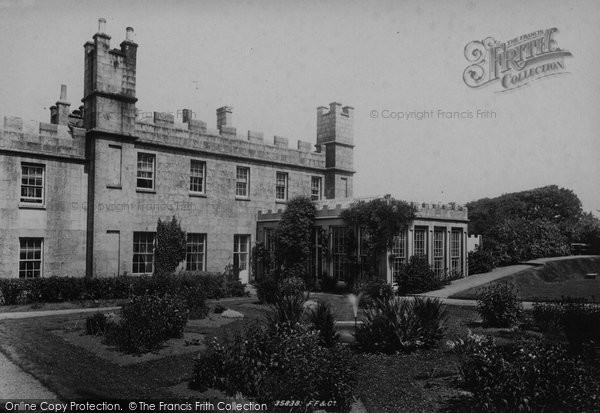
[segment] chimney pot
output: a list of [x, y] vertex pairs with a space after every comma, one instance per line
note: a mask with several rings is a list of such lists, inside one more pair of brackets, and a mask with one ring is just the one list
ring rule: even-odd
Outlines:
[[64, 84], [61, 85], [60, 100], [62, 101], [66, 101], [67, 97], [67, 86]]
[[99, 18], [98, 21], [98, 33], [105, 33], [106, 27], [106, 19], [102, 18]]
[[126, 30], [126, 41], [128, 41], [132, 42], [133, 40], [134, 29], [131, 27], [127, 27]]

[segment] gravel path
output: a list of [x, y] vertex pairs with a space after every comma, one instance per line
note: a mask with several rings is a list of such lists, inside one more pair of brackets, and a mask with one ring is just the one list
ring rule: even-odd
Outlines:
[[0, 399], [59, 399], [56, 395], [48, 389], [32, 376], [20, 368], [11, 361], [2, 353], [0, 353]]

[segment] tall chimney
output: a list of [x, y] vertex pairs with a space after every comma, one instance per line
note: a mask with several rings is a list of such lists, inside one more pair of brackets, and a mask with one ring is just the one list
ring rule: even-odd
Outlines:
[[231, 126], [232, 124], [232, 107], [228, 106], [224, 106], [222, 107], [217, 109], [217, 129], [221, 130], [223, 126]]
[[62, 83], [61, 88], [60, 97], [56, 104], [50, 108], [51, 114], [51, 123], [61, 125], [68, 125], [69, 120], [70, 104], [67, 100], [67, 86]]

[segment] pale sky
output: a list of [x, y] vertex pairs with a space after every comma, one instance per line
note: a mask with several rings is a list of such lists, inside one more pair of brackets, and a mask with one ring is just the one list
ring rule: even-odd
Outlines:
[[[316, 142], [316, 107], [335, 101], [355, 107], [355, 197], [390, 193], [397, 198], [412, 201], [465, 203], [471, 200], [553, 184], [574, 190], [583, 202], [584, 210], [600, 214], [600, 51], [600, 1], [535, 0], [531, 1], [254, 1], [240, 2], [206, 1], [84, 1], [0, 0], [0, 114], [49, 121], [49, 107], [58, 100], [61, 84], [67, 84], [72, 109], [79, 106], [83, 91], [83, 45], [97, 30], [97, 18], [105, 17], [113, 48], [124, 39], [126, 26], [133, 26], [138, 45], [137, 88], [138, 110], [172, 112], [188, 107], [211, 128], [216, 126], [215, 108], [225, 105], [233, 106], [233, 124], [241, 135], [248, 130], [263, 131], [268, 142], [274, 134], [288, 137], [292, 147], [297, 139]], [[463, 53], [467, 43], [491, 37], [503, 42], [521, 35], [554, 27], [559, 28], [554, 37], [560, 47], [573, 54], [564, 60], [568, 74], [545, 78], [513, 91], [502, 93], [498, 84], [478, 89], [467, 88], [461, 76], [468, 65]], [[373, 118], [370, 112], [453, 111], [477, 113], [477, 109], [495, 111], [496, 119], [444, 119], [402, 120]]]

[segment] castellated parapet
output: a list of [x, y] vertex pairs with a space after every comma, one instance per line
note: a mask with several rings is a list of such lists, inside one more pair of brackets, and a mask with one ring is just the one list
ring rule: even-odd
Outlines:
[[85, 161], [85, 129], [63, 125], [34, 121], [25, 121], [19, 117], [10, 117], [8, 116], [3, 118], [2, 128], [0, 131], [0, 150], [40, 156], [58, 157], [68, 159]]
[[[410, 205], [414, 206], [416, 210], [416, 219], [433, 219], [442, 221], [446, 220], [455, 221], [468, 221], [468, 207], [453, 203], [445, 204], [434, 204], [410, 202]], [[316, 218], [331, 218], [340, 217], [342, 211], [348, 209], [354, 203], [360, 201], [368, 202], [378, 197], [369, 197], [367, 198], [343, 199], [335, 199], [316, 202], [317, 207], [316, 214]], [[280, 221], [283, 209], [274, 210], [258, 211], [258, 221]]]

